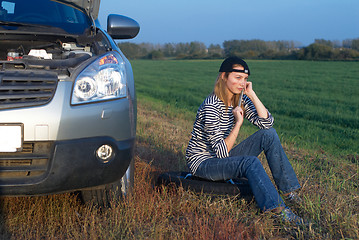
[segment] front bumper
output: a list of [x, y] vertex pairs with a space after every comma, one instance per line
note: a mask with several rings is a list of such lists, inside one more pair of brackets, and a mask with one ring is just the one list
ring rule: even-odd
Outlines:
[[[0, 157], [2, 165], [0, 165], [0, 195], [37, 195], [72, 191], [111, 183], [121, 178], [126, 171], [132, 159], [134, 149], [135, 139], [130, 139], [122, 141], [117, 141], [109, 137], [95, 137], [72, 140], [39, 142], [28, 142], [24, 144], [23, 152], [6, 154], [1, 152]], [[101, 162], [96, 156], [96, 150], [105, 143], [113, 147], [113, 157], [106, 163]]]

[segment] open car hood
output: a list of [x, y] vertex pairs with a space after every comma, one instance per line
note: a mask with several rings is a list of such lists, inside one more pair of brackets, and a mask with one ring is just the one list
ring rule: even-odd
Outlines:
[[97, 19], [98, 17], [100, 2], [102, 0], [55, 0], [53, 1], [60, 2], [74, 6], [81, 9], [94, 19]]

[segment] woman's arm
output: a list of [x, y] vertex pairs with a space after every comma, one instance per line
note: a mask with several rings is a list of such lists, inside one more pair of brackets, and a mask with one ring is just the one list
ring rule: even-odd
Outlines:
[[229, 152], [227, 148], [227, 143], [226, 145], [225, 140], [223, 137], [224, 134], [221, 128], [220, 121], [220, 106], [214, 102], [209, 104], [204, 104], [199, 114], [203, 128], [198, 130], [204, 130], [204, 135], [210, 145], [208, 147], [215, 153], [217, 158], [224, 158], [229, 156], [228, 154]]
[[235, 120], [235, 124], [232, 130], [225, 140], [224, 140], [226, 144], [228, 152], [232, 149], [235, 143], [239, 133], [239, 131], [243, 122], [244, 113], [241, 107], [237, 106], [239, 107], [237, 107], [233, 109], [233, 113]]
[[252, 82], [247, 82], [246, 85], [245, 93], [250, 99], [254, 105], [256, 109], [258, 116], [262, 118], [268, 118], [268, 112], [264, 105], [263, 104], [257, 96], [255, 92], [253, 91], [252, 86]]

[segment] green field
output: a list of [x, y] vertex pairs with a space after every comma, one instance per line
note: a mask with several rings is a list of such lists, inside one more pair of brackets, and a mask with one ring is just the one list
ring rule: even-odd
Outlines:
[[[253, 82], [253, 87], [259, 97], [275, 118], [275, 127], [283, 141], [294, 144], [299, 147], [309, 149], [320, 149], [328, 153], [347, 158], [358, 155], [359, 143], [358, 137], [359, 133], [359, 62], [324, 62], [302, 61], [247, 61], [252, 72], [249, 80]], [[221, 61], [217, 60], [171, 61], [157, 61], [135, 60], [132, 64], [134, 71], [138, 96], [139, 101], [150, 102], [158, 108], [164, 108], [169, 114], [174, 116], [179, 113], [184, 113], [188, 120], [194, 120], [195, 114], [198, 107], [207, 95], [212, 91]], [[255, 128], [247, 124], [244, 131], [248, 133], [255, 132]]]

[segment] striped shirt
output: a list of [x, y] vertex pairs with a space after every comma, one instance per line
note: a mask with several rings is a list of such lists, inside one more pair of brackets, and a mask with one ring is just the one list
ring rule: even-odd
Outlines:
[[[227, 111], [224, 103], [214, 94], [210, 94], [199, 107], [190, 140], [186, 152], [186, 158], [187, 164], [191, 172], [195, 173], [199, 165], [204, 161], [211, 158], [225, 158], [229, 156], [228, 150], [224, 140], [230, 133], [234, 125], [234, 116], [232, 112], [233, 107], [229, 106]], [[252, 101], [245, 94], [242, 101], [245, 111], [244, 118], [248, 119], [253, 124], [261, 129], [268, 129], [272, 127], [274, 119], [268, 111], [268, 118], [263, 118], [259, 117]]]

